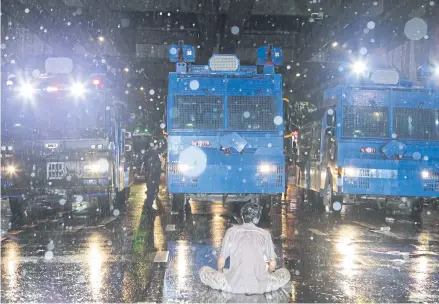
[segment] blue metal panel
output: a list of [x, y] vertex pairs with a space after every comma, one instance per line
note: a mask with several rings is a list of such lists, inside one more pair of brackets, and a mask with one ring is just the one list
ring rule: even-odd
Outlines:
[[[169, 158], [168, 177], [169, 189], [171, 193], [278, 193], [284, 191], [285, 173], [284, 163], [285, 159], [282, 152], [283, 142], [281, 137], [273, 138], [261, 137], [255, 134], [248, 134], [244, 132], [240, 134], [248, 143], [245, 149], [240, 153], [233, 149], [229, 149], [231, 154], [226, 154], [220, 150], [220, 138], [224, 135], [221, 131], [214, 135], [209, 136], [197, 135], [181, 135], [169, 136]], [[205, 155], [207, 160], [206, 166], [200, 175], [196, 177], [190, 177], [179, 171], [178, 165], [184, 161], [179, 157], [183, 151], [192, 146], [193, 141], [209, 142], [210, 146], [200, 148]], [[265, 174], [258, 172], [258, 166], [263, 164], [273, 166], [273, 171]]]

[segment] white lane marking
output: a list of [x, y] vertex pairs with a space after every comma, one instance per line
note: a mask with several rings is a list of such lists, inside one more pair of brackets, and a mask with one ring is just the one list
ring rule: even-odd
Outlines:
[[169, 252], [170, 251], [157, 251], [154, 260], [155, 263], [166, 263], [168, 262]]
[[317, 229], [310, 229], [308, 230], [315, 234], [321, 236], [325, 236], [329, 234], [327, 234], [322, 232]]
[[165, 229], [165, 231], [176, 231], [175, 224], [168, 224]]
[[373, 260], [370, 258], [369, 258], [362, 256], [356, 256], [355, 258], [358, 262], [364, 266], [369, 266], [373, 265]]

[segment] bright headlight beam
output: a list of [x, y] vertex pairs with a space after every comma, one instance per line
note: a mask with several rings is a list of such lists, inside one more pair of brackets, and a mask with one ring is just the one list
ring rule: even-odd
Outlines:
[[34, 86], [30, 83], [24, 83], [20, 85], [19, 90], [19, 94], [21, 97], [29, 99], [33, 97], [36, 91]]
[[6, 169], [8, 174], [14, 174], [16, 173], [16, 169], [15, 166], [11, 165], [6, 168], [8, 169]]
[[423, 170], [421, 173], [423, 179], [428, 179], [430, 175], [430, 174], [427, 170]]
[[189, 165], [185, 164], [179, 164], [178, 166], [178, 170], [181, 172], [185, 172], [189, 171], [190, 167]]
[[365, 62], [359, 60], [352, 63], [351, 68], [352, 72], [358, 75], [365, 73], [367, 68]]
[[86, 89], [85, 90], [85, 85], [82, 83], [76, 82], [78, 83], [73, 83], [70, 88], [71, 94], [77, 97], [81, 97], [84, 96]]

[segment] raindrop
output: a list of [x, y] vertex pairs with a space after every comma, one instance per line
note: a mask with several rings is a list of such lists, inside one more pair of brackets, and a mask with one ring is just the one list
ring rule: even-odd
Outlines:
[[67, 200], [63, 198], [59, 200], [59, 204], [61, 205], [65, 205], [66, 201]]
[[168, 17], [171, 16], [171, 13], [168, 13], [167, 15]]
[[240, 171], [242, 171], [242, 168], [237, 169]]
[[127, 90], [125, 90], [125, 94], [129, 94], [129, 91]]
[[250, 112], [246, 111], [243, 113], [244, 118], [249, 118], [250, 116]]
[[368, 28], [364, 28], [363, 31], [365, 34], [368, 34], [370, 30]]
[[83, 197], [81, 195], [77, 195], [79, 196], [76, 196], [76, 202], [77, 202], [79, 203], [83, 201]]
[[242, 182], [245, 183], [246, 183], [246, 179], [243, 179]]
[[339, 202], [337, 201], [333, 203], [332, 206], [333, 210], [336, 211], [340, 211], [342, 208], [342, 204]]
[[430, 6], [434, 6], [435, 4], [435, 2], [434, 1], [430, 1], [429, 4]]
[[106, 106], [106, 110], [109, 111], [110, 109], [110, 107], [108, 106]]
[[114, 209], [113, 211], [113, 215], [117, 217], [118, 216], [120, 215], [120, 211], [118, 209]]
[[407, 198], [406, 197], [402, 197], [402, 199], [400, 199], [404, 202], [407, 202]]
[[121, 26], [124, 28], [128, 27], [130, 23], [130, 20], [126, 18], [122, 18], [124, 19], [121, 19]]
[[184, 26], [182, 24], [180, 27], [180, 30], [184, 30]]
[[427, 215], [431, 215], [431, 211], [427, 211]]
[[44, 29], [43, 32], [46, 33], [47, 33], [47, 29]]
[[49, 260], [53, 259], [53, 252], [51, 251], [46, 251], [44, 256], [45, 260]]
[[30, 176], [33, 177], [35, 177], [35, 173], [33, 171]]
[[429, 37], [430, 36], [426, 35], [422, 38], [427, 39], [429, 39]]
[[291, 69], [291, 65], [287, 65], [287, 69], [290, 70]]
[[155, 92], [152, 88], [150, 91], [149, 89], [149, 94], [152, 95], [156, 94], [155, 93]]
[[369, 21], [367, 24], [367, 28], [370, 29], [374, 29], [375, 27], [375, 22], [373, 21]]
[[366, 55], [367, 53], [367, 48], [363, 47], [359, 49], [361, 50], [359, 51], [361, 55]]
[[43, 30], [45, 28], [42, 26], [40, 26], [40, 30]]
[[164, 129], [166, 127], [165, 123], [161, 123], [160, 126], [161, 129]]
[[300, 275], [300, 271], [298, 270], [296, 270], [295, 273], [296, 276], [299, 276]]
[[413, 158], [413, 159], [418, 160], [422, 159], [421, 158], [421, 153], [419, 152], [415, 152], [412, 154]]
[[378, 4], [377, 0], [376, 2], [375, 0], [373, 3], [374, 6], [377, 6]]
[[227, 166], [227, 169], [230, 170], [233, 168], [231, 166]]
[[112, 241], [110, 240], [107, 241], [108, 246], [111, 246], [112, 245]]
[[23, 11], [27, 14], [31, 11], [29, 10], [31, 9], [27, 8]]
[[231, 33], [234, 35], [238, 35], [240, 30], [238, 26], [232, 26], [231, 29]]
[[423, 160], [426, 161], [430, 160], [429, 159], [429, 157], [428, 156], [424, 156]]
[[371, 43], [375, 43], [375, 39], [373, 38], [371, 38], [370, 41]]
[[131, 83], [127, 83], [126, 87], [127, 85], [127, 87], [131, 87]]
[[283, 120], [284, 119], [280, 116], [276, 116], [274, 119], [274, 124], [278, 125], [278, 126], [282, 124]]
[[272, 147], [272, 143], [270, 143], [267, 145], [270, 149]]
[[350, 50], [349, 48], [348, 53], [351, 54], [352, 52], [351, 48]]
[[169, 51], [171, 55], [173, 55], [177, 54], [177, 49], [175, 47], [171, 47]]
[[76, 11], [76, 14], [80, 15], [81, 13], [82, 15], [82, 10], [79, 6]]
[[198, 81], [196, 80], [191, 80], [189, 84], [190, 89], [193, 90], [198, 90], [200, 85]]
[[6, 44], [2, 43], [0, 46], [1, 49], [5, 49], [6, 48]]
[[404, 32], [407, 38], [411, 40], [419, 40], [423, 38], [427, 33], [428, 29], [428, 25], [427, 24], [423, 19], [419, 18], [412, 18], [412, 19], [408, 21], [405, 25], [404, 30]]
[[139, 106], [138, 109], [141, 110], [142, 108], [142, 106]]
[[53, 243], [53, 240], [51, 240], [47, 246], [47, 250], [50, 251], [52, 251], [54, 248], [55, 247]]
[[71, 24], [70, 20], [68, 23], [67, 21], [67, 26], [70, 26]]
[[184, 173], [184, 175], [192, 177], [197, 177], [205, 171], [207, 163], [207, 157], [205, 153], [200, 148], [196, 147], [189, 147], [181, 152], [179, 159], [179, 163], [188, 165], [192, 169]]
[[396, 133], [392, 133], [392, 136], [390, 136], [394, 139], [397, 138], [397, 134]]
[[48, 185], [51, 186], [52, 184], [52, 182], [48, 182]]

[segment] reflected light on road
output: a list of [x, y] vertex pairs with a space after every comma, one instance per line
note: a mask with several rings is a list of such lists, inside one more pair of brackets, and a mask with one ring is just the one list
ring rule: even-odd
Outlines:
[[184, 240], [181, 240], [176, 242], [176, 262], [177, 284], [178, 289], [185, 289], [187, 288], [186, 284], [187, 278], [189, 274], [188, 271], [190, 266], [192, 262], [192, 258], [188, 241]]
[[105, 255], [101, 247], [99, 242], [100, 238], [98, 235], [93, 235], [90, 239], [89, 248], [87, 253], [87, 257], [89, 269], [89, 273], [91, 286], [93, 297], [96, 301], [100, 296], [101, 289], [104, 272], [105, 272], [102, 266], [105, 260]]
[[153, 230], [154, 235], [153, 240], [154, 238], [154, 246], [157, 251], [163, 251], [165, 247], [165, 237], [162, 224], [161, 217], [157, 216], [156, 215], [154, 222], [154, 232]]
[[[18, 267], [20, 255], [19, 247], [17, 243], [13, 242], [8, 242], [4, 248], [5, 252], [4, 257], [2, 260], [2, 266], [7, 270], [3, 272], [8, 274], [8, 287], [7, 289], [3, 287], [3, 291], [6, 290], [14, 293], [18, 277]], [[2, 281], [3, 284], [6, 282]]]
[[352, 238], [349, 236], [344, 236], [343, 234], [337, 242], [337, 249], [340, 254], [341, 254], [342, 258], [343, 274], [348, 275], [346, 276], [351, 276], [353, 275], [354, 263], [356, 256], [355, 248], [355, 244], [352, 243]]
[[225, 219], [218, 214], [215, 214], [212, 219], [211, 229], [210, 230], [212, 238], [213, 246], [215, 249], [219, 249], [221, 246], [222, 242], [225, 232], [225, 228], [226, 222], [225, 224]]
[[[412, 278], [412, 282], [410, 292], [409, 299], [424, 299], [432, 291], [429, 291], [426, 283], [431, 281], [431, 273], [434, 268], [430, 259], [431, 256], [425, 255], [414, 258], [410, 258], [411, 263], [410, 266], [410, 273]], [[417, 248], [421, 252], [429, 250], [428, 241], [425, 242]], [[413, 300], [417, 302], [419, 300]]]

